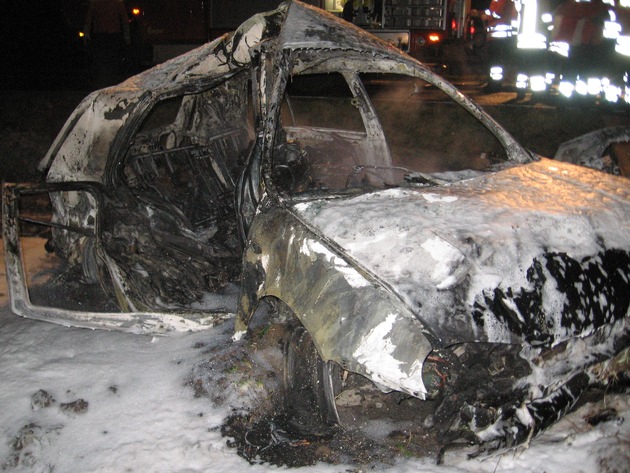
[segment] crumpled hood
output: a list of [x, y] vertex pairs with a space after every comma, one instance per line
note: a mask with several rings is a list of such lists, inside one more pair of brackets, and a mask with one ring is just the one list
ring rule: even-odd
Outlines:
[[544, 159], [537, 162], [445, 186], [419, 189], [392, 189], [345, 199], [312, 201], [293, 206], [299, 215], [344, 249], [359, 264], [381, 279], [401, 296], [411, 308], [445, 344], [468, 341], [513, 342], [525, 341], [534, 345], [556, 343], [576, 335], [586, 335], [596, 328], [628, 315], [630, 268], [630, 181], [579, 167]]

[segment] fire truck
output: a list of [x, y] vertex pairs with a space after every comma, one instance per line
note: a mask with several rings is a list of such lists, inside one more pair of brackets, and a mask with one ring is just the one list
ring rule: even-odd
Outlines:
[[354, 7], [352, 15], [348, 16], [344, 15], [345, 19], [352, 22], [400, 48], [412, 56], [424, 61], [430, 61], [444, 56], [444, 45], [452, 44], [457, 39], [464, 39], [466, 32], [467, 11], [470, 11], [470, 0], [384, 0], [380, 1], [370, 0], [348, 0]]
[[[434, 58], [443, 54], [443, 45], [465, 36], [466, 32], [465, 26], [471, 0], [302, 0], [311, 5], [322, 8], [346, 19], [397, 46], [406, 52], [420, 59]], [[143, 41], [153, 47], [153, 62], [160, 62], [236, 28], [245, 20], [256, 13], [273, 9], [280, 4], [280, 0], [166, 0], [127, 0], [129, 11], [141, 27]], [[491, 0], [472, 0], [476, 2]]]
[[[307, 3], [323, 9], [343, 18], [391, 43], [413, 56], [425, 62], [433, 62], [447, 56], [457, 56], [464, 50], [463, 45], [472, 50], [485, 44], [486, 30], [479, 20], [494, 0], [301, 0]], [[130, 20], [132, 35], [132, 48], [130, 52], [135, 61], [148, 65], [162, 62], [235, 29], [244, 21], [256, 13], [271, 10], [277, 7], [283, 0], [124, 0]], [[62, 0], [66, 14], [78, 32], [82, 28], [89, 0]]]
[[[280, 4], [282, 0], [133, 0], [125, 0], [128, 9], [134, 20], [138, 25], [140, 40], [151, 48], [153, 63], [159, 63], [176, 56], [235, 29], [248, 18], [257, 13], [274, 9]], [[319, 0], [307, 0], [306, 3], [319, 5]]]
[[513, 0], [517, 17], [507, 38], [491, 43], [489, 58], [489, 87], [496, 90], [504, 83], [515, 87], [519, 96], [523, 97], [528, 91], [536, 94], [555, 93], [567, 98], [588, 97], [601, 101], [616, 103], [621, 102], [630, 103], [630, 92], [628, 78], [630, 59], [630, 0]]

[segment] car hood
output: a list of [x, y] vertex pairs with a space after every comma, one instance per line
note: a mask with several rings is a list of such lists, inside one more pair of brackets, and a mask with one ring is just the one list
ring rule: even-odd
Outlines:
[[630, 186], [628, 180], [567, 164], [544, 159], [536, 162], [440, 187], [390, 189], [349, 198], [316, 200], [294, 204], [295, 212], [329, 239], [340, 245], [356, 265], [371, 273], [401, 297], [443, 344], [471, 341], [506, 343], [525, 342], [535, 345], [554, 344], [575, 336], [590, 334], [597, 328], [628, 316], [629, 297], [627, 287], [630, 276]]

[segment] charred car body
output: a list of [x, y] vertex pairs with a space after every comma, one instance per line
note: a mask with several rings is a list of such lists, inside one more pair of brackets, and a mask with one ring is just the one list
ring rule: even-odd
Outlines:
[[[75, 326], [112, 328], [137, 332], [197, 329], [233, 313], [203, 305], [208, 293], [224, 293], [232, 284], [240, 288], [235, 323], [235, 340], [243, 337], [261, 300], [269, 301], [296, 327], [285, 346], [287, 386], [297, 388], [296, 374], [304, 367], [313, 371], [311, 388], [327, 420], [340, 420], [335, 398], [343, 388], [341, 372], [357, 374], [384, 392], [402, 393], [413, 399], [438, 401], [434, 425], [443, 432], [465, 429], [478, 441], [493, 447], [518, 444], [543, 429], [572, 407], [583, 390], [619, 377], [627, 366], [630, 262], [630, 187], [624, 178], [531, 155], [479, 107], [425, 67], [389, 45], [320, 10], [294, 0], [267, 14], [256, 15], [235, 32], [117, 85], [94, 93], [79, 105], [42, 162], [48, 178], [43, 185], [4, 185], [3, 222], [12, 310], [21, 315]], [[22, 259], [19, 232], [31, 219], [23, 212], [25, 200], [38, 194], [51, 195], [50, 246], [86, 284], [97, 284], [119, 308], [49, 307], [32, 300]], [[413, 122], [407, 134], [400, 122]], [[470, 137], [456, 144], [454, 135]]]

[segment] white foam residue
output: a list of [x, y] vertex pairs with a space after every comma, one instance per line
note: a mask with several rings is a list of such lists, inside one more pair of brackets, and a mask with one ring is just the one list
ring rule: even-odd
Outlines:
[[518, 307], [513, 299], [506, 297], [501, 298], [501, 302], [504, 306], [510, 310], [516, 315], [520, 322], [525, 323], [525, 320]]
[[421, 193], [422, 197], [429, 202], [433, 203], [436, 202], [446, 202], [448, 203], [457, 201], [459, 199], [455, 196], [447, 196], [438, 194], [430, 193]]
[[507, 326], [501, 323], [493, 314], [486, 311], [483, 315], [483, 331], [490, 340], [498, 341], [507, 342], [511, 341], [511, 334]]
[[371, 330], [361, 340], [353, 355], [366, 369], [373, 381], [389, 388], [417, 393], [425, 393], [426, 390], [422, 381], [422, 362], [417, 361], [413, 363], [408, 373], [402, 372], [401, 367], [402, 361], [394, 358], [393, 353], [396, 348], [389, 335], [397, 318], [397, 314], [389, 313], [385, 320]]
[[451, 276], [448, 276], [441, 282], [436, 285], [437, 290], [446, 290], [456, 285], [458, 281], [458, 279], [453, 275], [449, 275]]
[[456, 248], [449, 243], [439, 237], [435, 237], [422, 243], [421, 247], [429, 253], [435, 262], [433, 271], [431, 277], [433, 282], [437, 282], [438, 289], [448, 287], [454, 283], [454, 279], [453, 272], [456, 266], [464, 260], [464, 255]]
[[303, 244], [302, 249], [303, 254], [308, 255], [312, 255], [313, 253], [317, 253], [325, 255], [330, 262], [336, 255], [326, 247], [319, 241], [306, 239]]
[[[462, 304], [463, 310], [472, 311], [475, 303], [483, 300], [483, 294], [491, 295], [496, 288], [516, 292], [537, 290], [528, 275], [536, 260], [541, 261], [547, 253], [562, 253], [577, 261], [601, 252], [603, 247], [629, 249], [628, 228], [610, 219], [610, 203], [605, 211], [599, 211], [598, 202], [580, 187], [572, 187], [559, 195], [545, 196], [536, 185], [526, 185], [521, 179], [539, 178], [539, 172], [525, 170], [514, 173], [498, 174], [477, 183], [475, 179], [433, 189], [429, 192], [411, 189], [391, 189], [342, 199], [318, 200], [308, 203], [295, 204], [300, 216], [349, 253], [360, 265], [384, 280], [402, 296], [407, 304], [434, 328], [442, 323], [446, 308]], [[544, 315], [552, 324], [561, 315], [565, 300], [560, 291], [550, 285], [545, 290]], [[491, 320], [492, 315], [487, 313], [483, 329], [495, 342], [510, 341], [509, 333]], [[617, 212], [625, 212], [624, 206], [616, 206]], [[476, 330], [471, 320], [471, 333]]]
[[335, 267], [344, 277], [350, 286], [355, 287], [353, 288], [365, 287], [370, 285], [369, 281], [360, 274], [353, 268], [346, 264], [342, 259], [336, 258], [335, 263]]
[[238, 331], [233, 334], [232, 339], [234, 341], [238, 341], [242, 340], [246, 333], [247, 333], [244, 329], [243, 331]]
[[306, 202], [301, 202], [303, 203], [298, 203], [294, 205], [294, 209], [299, 213], [302, 213], [306, 211], [310, 208], [311, 204], [312, 203]]
[[[238, 385], [216, 386], [210, 396], [228, 397], [229, 405], [218, 406], [207, 397], [196, 398], [190, 382], [190, 370], [194, 364], [204, 365], [214, 351], [195, 347], [215, 348], [229, 345], [229, 331], [222, 326], [211, 328], [202, 333], [186, 333], [173, 337], [159, 339], [116, 332], [68, 328], [13, 316], [6, 306], [0, 312], [0, 374], [3, 380], [0, 403], [11, 408], [0, 411], [0, 462], [7, 472], [30, 471], [85, 471], [100, 473], [124, 470], [190, 472], [278, 472], [280, 467], [268, 464], [251, 464], [237, 455], [220, 433], [220, 427], [246, 394]], [[552, 471], [556, 473], [572, 473], [576, 471], [598, 471], [598, 465], [607, 464], [611, 471], [626, 471], [627, 439], [630, 434], [630, 423], [605, 422], [594, 427], [586, 424], [587, 413], [613, 407], [621, 419], [630, 417], [630, 403], [627, 395], [611, 395], [591, 408], [588, 404], [559, 422], [529, 444], [529, 448], [481, 461], [469, 458], [466, 450], [451, 449], [444, 459], [444, 464], [436, 465], [434, 456], [425, 459], [393, 457], [391, 466], [382, 466], [382, 471], [389, 473], [495, 473]], [[8, 464], [17, 433], [31, 423], [42, 435], [19, 451], [33, 465], [13, 468]], [[305, 473], [329, 473], [355, 469], [361, 465], [330, 465], [322, 461], [313, 466], [296, 469], [281, 466], [282, 471], [299, 471]], [[70, 417], [60, 414], [58, 404], [83, 398], [89, 403], [87, 413]], [[58, 400], [55, 406], [33, 411], [30, 398], [37, 389], [45, 389]], [[492, 425], [484, 433], [489, 439], [501, 434], [500, 425]], [[387, 334], [389, 323], [379, 332]]]
[[349, 251], [352, 253], [361, 251], [369, 246], [373, 247], [374, 245], [381, 244], [386, 244], [387, 242], [391, 242], [393, 237], [394, 237], [393, 233], [396, 233], [395, 238], [404, 238], [407, 232], [395, 232], [386, 230], [376, 235], [371, 239], [365, 239], [349, 242], [347, 246]]
[[305, 240], [300, 251], [304, 254], [310, 256], [314, 253], [318, 253], [324, 255], [327, 259], [328, 262], [333, 264], [336, 270], [340, 272], [351, 286], [356, 288], [369, 286], [370, 282], [355, 269], [350, 266], [345, 260], [336, 255], [321, 243], [321, 242], [313, 240]]
[[534, 425], [534, 420], [531, 415], [528, 409], [524, 404], [520, 408], [516, 409], [516, 415], [518, 419], [523, 425], [528, 427]]
[[400, 371], [400, 361], [393, 358], [392, 354], [395, 348], [388, 336], [396, 319], [396, 314], [388, 314], [386, 319], [365, 335], [353, 354], [360, 363], [364, 364], [367, 370], [375, 377], [377, 381], [384, 385], [389, 385], [388, 378], [395, 377], [402, 374]]

